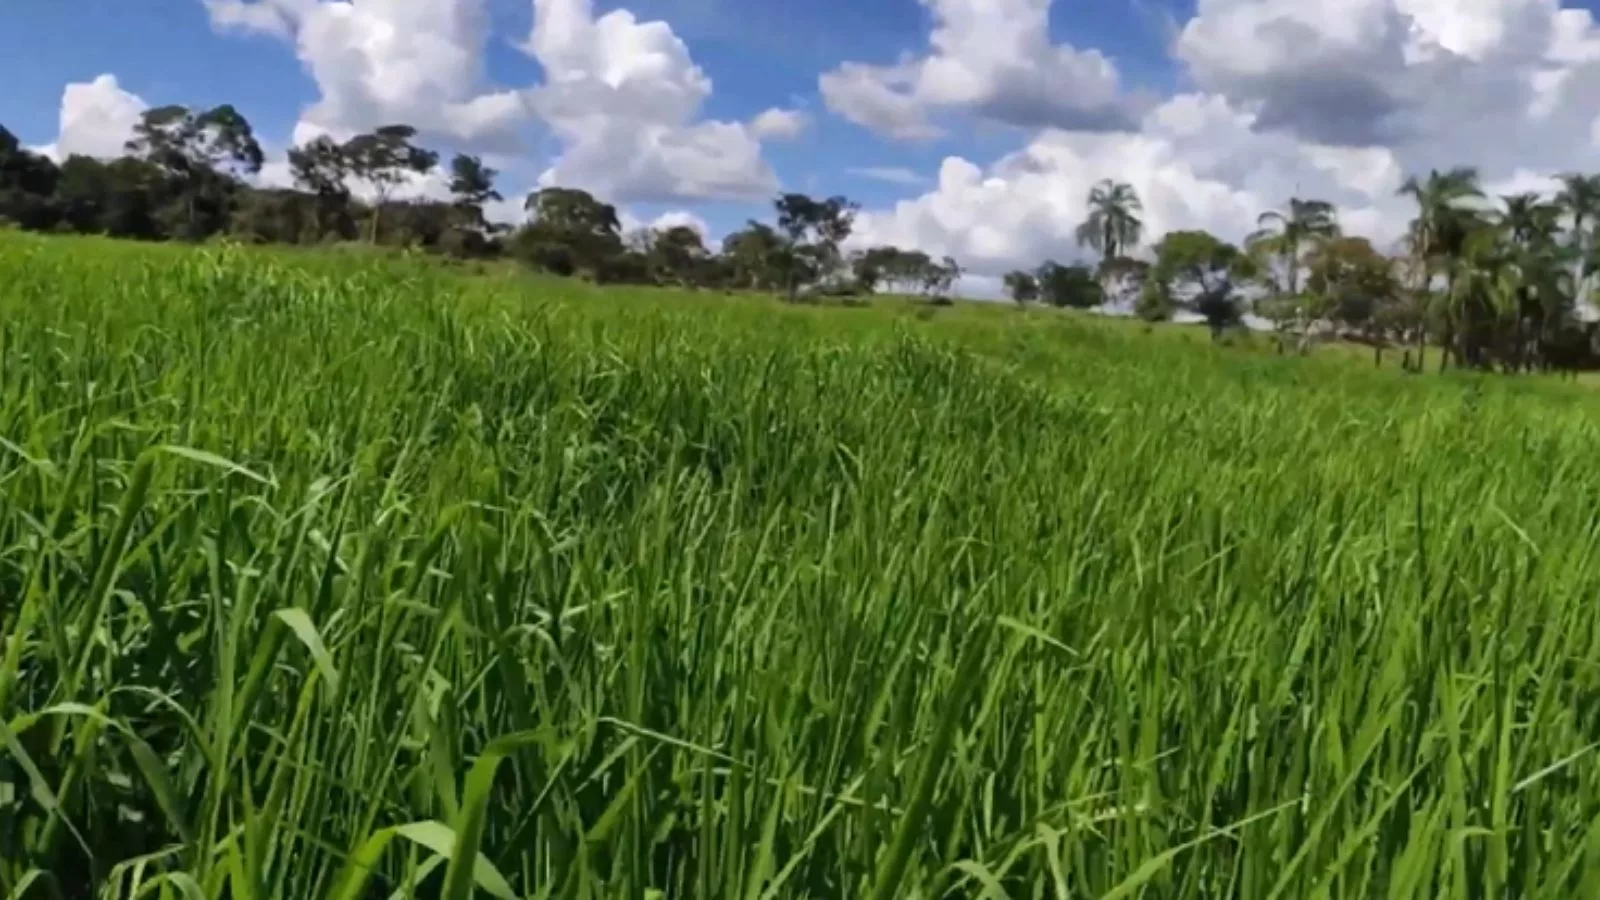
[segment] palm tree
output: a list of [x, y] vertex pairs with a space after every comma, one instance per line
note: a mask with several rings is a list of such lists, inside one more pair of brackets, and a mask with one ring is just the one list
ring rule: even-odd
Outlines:
[[1568, 173], [1557, 176], [1563, 187], [1557, 194], [1555, 201], [1571, 218], [1570, 245], [1576, 257], [1573, 274], [1576, 299], [1582, 300], [1584, 282], [1595, 269], [1588, 261], [1599, 250], [1592, 223], [1600, 222], [1600, 175], [1586, 175], [1579, 173]]
[[[1477, 225], [1476, 213], [1462, 207], [1465, 202], [1482, 196], [1477, 169], [1468, 167], [1459, 167], [1446, 171], [1432, 170], [1426, 178], [1409, 177], [1398, 190], [1398, 194], [1414, 198], [1418, 206], [1418, 214], [1411, 224], [1408, 237], [1415, 269], [1419, 274], [1418, 295], [1423, 298], [1429, 296], [1434, 275], [1443, 272], [1452, 279], [1456, 276], [1448, 262], [1459, 255], [1467, 237]], [[1417, 337], [1419, 370], [1425, 353], [1427, 324], [1425, 315], [1419, 317]], [[1446, 333], [1442, 342], [1447, 362], [1454, 338], [1453, 317], [1446, 312]], [[1455, 292], [1447, 288], [1446, 297]]]
[[[1569, 320], [1574, 305], [1576, 281], [1572, 265], [1575, 259], [1582, 265], [1575, 248], [1562, 242], [1560, 235], [1564, 205], [1558, 200], [1553, 202], [1534, 192], [1502, 196], [1506, 209], [1496, 217], [1507, 245], [1505, 262], [1515, 276], [1514, 297], [1502, 307], [1513, 315], [1511, 368], [1520, 369], [1531, 363], [1530, 342], [1547, 340], [1561, 324]], [[1581, 222], [1584, 214], [1576, 213], [1573, 217]]]
[[1260, 246], [1276, 254], [1284, 267], [1286, 293], [1293, 295], [1298, 293], [1302, 250], [1311, 243], [1340, 235], [1335, 206], [1327, 201], [1291, 198], [1287, 212], [1273, 210], [1262, 213], [1258, 220], [1261, 229], [1247, 239], [1247, 243]]
[[1554, 241], [1559, 228], [1559, 219], [1563, 209], [1556, 204], [1546, 200], [1539, 194], [1532, 192], [1501, 196], [1506, 209], [1496, 216], [1507, 232], [1506, 237], [1519, 246], [1528, 246]]
[[1482, 326], [1517, 315], [1525, 284], [1524, 261], [1509, 226], [1485, 222], [1466, 235], [1449, 262], [1449, 287], [1444, 298], [1448, 323], [1459, 323], [1460, 346], [1457, 350], [1458, 361], [1463, 365], [1478, 366], [1483, 365], [1482, 348], [1486, 338]]
[[1106, 179], [1094, 185], [1088, 197], [1089, 216], [1076, 230], [1078, 245], [1092, 248], [1101, 254], [1102, 265], [1114, 259], [1124, 256], [1139, 243], [1143, 229], [1141, 202], [1134, 188], [1128, 184]]
[[1600, 219], [1600, 175], [1586, 175], [1578, 173], [1568, 173], [1557, 176], [1563, 187], [1555, 196], [1555, 202], [1565, 210], [1572, 220], [1572, 232], [1576, 235], [1584, 232], [1584, 225]]

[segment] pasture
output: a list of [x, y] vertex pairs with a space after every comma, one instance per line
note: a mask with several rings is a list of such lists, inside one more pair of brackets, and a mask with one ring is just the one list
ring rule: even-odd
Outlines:
[[0, 893], [27, 897], [1050, 898], [1600, 898], [1600, 401], [1589, 388], [1534, 378], [1405, 376], [1336, 354], [1300, 359], [1210, 345], [1203, 334], [999, 307], [849, 309], [447, 271], [426, 262], [302, 252], [182, 248], [0, 233]]

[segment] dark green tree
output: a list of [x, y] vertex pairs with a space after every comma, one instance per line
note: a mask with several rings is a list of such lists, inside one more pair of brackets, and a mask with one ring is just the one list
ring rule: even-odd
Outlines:
[[1187, 230], [1167, 233], [1155, 247], [1156, 260], [1147, 279], [1146, 287], [1155, 293], [1151, 306], [1188, 309], [1203, 317], [1215, 338], [1220, 336], [1225, 329], [1240, 322], [1242, 314], [1235, 288], [1237, 279], [1250, 275], [1250, 258], [1233, 245], [1205, 231]]
[[349, 175], [367, 184], [373, 195], [369, 227], [369, 241], [374, 244], [378, 243], [382, 211], [396, 188], [411, 178], [432, 171], [438, 163], [438, 154], [415, 144], [416, 129], [409, 125], [395, 124], [380, 127], [371, 132], [357, 135], [344, 143], [341, 148]]
[[353, 238], [354, 229], [349, 182], [352, 168], [340, 144], [326, 136], [319, 136], [289, 151], [288, 156], [291, 172], [295, 182], [315, 197], [316, 217], [315, 240], [321, 240], [330, 236]]
[[1039, 299], [1040, 293], [1039, 281], [1035, 273], [1018, 270], [1007, 273], [1002, 280], [1007, 294], [1020, 306]]
[[461, 211], [468, 224], [479, 229], [488, 230], [489, 226], [484, 214], [484, 208], [487, 203], [502, 201], [502, 195], [495, 189], [495, 180], [499, 173], [476, 156], [458, 154], [451, 160], [451, 175], [449, 188], [457, 209]]
[[785, 284], [788, 297], [794, 300], [804, 282], [825, 278], [837, 271], [841, 263], [840, 246], [852, 233], [858, 205], [841, 196], [818, 200], [804, 194], [786, 192], [774, 200], [779, 230], [787, 237], [788, 251], [779, 258], [785, 273]]
[[1063, 265], [1052, 260], [1042, 264], [1035, 274], [1040, 299], [1049, 305], [1066, 308], [1087, 309], [1102, 305], [1105, 301], [1105, 292], [1091, 269], [1083, 265]]
[[52, 199], [59, 177], [59, 168], [47, 157], [27, 151], [10, 131], [0, 125], [0, 218], [23, 228], [40, 230], [53, 227], [59, 217]]
[[[603, 202], [581, 189], [550, 187], [530, 193], [523, 203], [530, 220], [514, 235], [513, 246], [518, 256], [536, 267], [559, 274], [571, 274], [584, 270], [599, 279], [609, 263], [624, 254], [619, 215], [614, 206]], [[608, 271], [626, 274], [631, 281], [640, 265], [648, 271], [648, 261], [641, 258], [638, 264], [631, 262], [625, 267], [612, 266]]]
[[160, 214], [171, 223], [170, 232], [194, 241], [226, 228], [234, 196], [240, 187], [239, 177], [260, 172], [264, 155], [248, 120], [230, 104], [198, 111], [185, 106], [168, 105], [144, 111], [125, 150], [162, 170], [176, 189], [176, 207], [168, 207]]
[[762, 290], [775, 291], [782, 287], [785, 275], [784, 256], [788, 251], [784, 238], [772, 226], [750, 220], [745, 228], [728, 235], [723, 242], [723, 256], [730, 266], [733, 283], [742, 289], [754, 291]]
[[655, 275], [656, 280], [688, 287], [701, 284], [710, 254], [699, 231], [686, 225], [675, 225], [656, 232], [649, 253], [651, 268]]

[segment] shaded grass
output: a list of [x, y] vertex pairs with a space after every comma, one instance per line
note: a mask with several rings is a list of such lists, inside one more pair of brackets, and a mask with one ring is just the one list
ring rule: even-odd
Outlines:
[[1567, 897], [1600, 895], [1600, 676], [1594, 400], [1551, 383], [1399, 378], [1332, 360], [1279, 360], [1082, 319], [1000, 310], [809, 309], [707, 295], [676, 297], [507, 278], [464, 280], [416, 262], [127, 245], [0, 236], [0, 619], [6, 639], [0, 682], [0, 890], [73, 896], [332, 896], [739, 897]]

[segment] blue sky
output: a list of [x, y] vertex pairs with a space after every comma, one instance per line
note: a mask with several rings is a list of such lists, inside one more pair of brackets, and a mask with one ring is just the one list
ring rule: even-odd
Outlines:
[[[356, 129], [403, 116], [419, 117], [433, 146], [498, 154], [505, 190], [521, 192], [555, 176], [611, 197], [642, 222], [671, 211], [696, 216], [716, 234], [764, 212], [771, 189], [846, 194], [863, 204], [862, 236], [951, 253], [980, 273], [1075, 252], [1070, 239], [1088, 186], [1103, 176], [1129, 180], [1145, 198], [1149, 228], [1206, 227], [1231, 236], [1292, 192], [1316, 191], [1349, 209], [1347, 218], [1382, 236], [1397, 227], [1392, 187], [1404, 174], [1429, 165], [1477, 164], [1493, 183], [1542, 186], [1551, 172], [1600, 164], [1600, 35], [1592, 15], [1599, 0], [1498, 0], [1467, 5], [1415, 0], [862, 0], [572, 0], [64, 0], [10, 0], [0, 19], [0, 59], [7, 59], [0, 121], [32, 145], [98, 146], [81, 135], [129, 104], [236, 104], [270, 147], [282, 149], [296, 129]], [[588, 49], [523, 49], [540, 8]], [[410, 79], [448, 102], [431, 109], [385, 93], [384, 80]], [[280, 10], [288, 27], [245, 26], [217, 9]], [[65, 134], [59, 127], [68, 84], [94, 112]], [[776, 137], [754, 123], [774, 108], [804, 124]], [[348, 7], [357, 28], [327, 37], [333, 7]], [[514, 96], [514, 110], [491, 116], [468, 102]], [[367, 47], [363, 36], [402, 21], [397, 40]], [[890, 182], [860, 172], [892, 170], [917, 178]], [[548, 88], [553, 63], [567, 87]]]
[[[200, 0], [74, 0], [12, 0], [0, 38], [0, 58], [12, 59], [6, 92], [0, 92], [0, 121], [31, 144], [53, 140], [63, 85], [114, 72], [122, 88], [152, 103], [235, 104], [249, 116], [263, 138], [284, 143], [302, 108], [317, 99], [318, 88], [283, 42], [264, 35], [217, 34]], [[794, 105], [820, 112], [817, 74], [848, 59], [886, 63], [926, 47], [930, 14], [914, 0], [824, 0], [810, 4], [781, 0], [641, 0], [628, 4], [599, 2], [596, 15], [627, 5], [639, 18], [668, 21], [716, 86], [703, 111], [708, 119], [745, 119], [772, 105]], [[946, 154], [990, 159], [1015, 147], [1017, 130], [1003, 125], [962, 129], [945, 141], [909, 144], [886, 142], [851, 124], [822, 114], [799, 140], [767, 152], [785, 188], [845, 193], [869, 205], [907, 194], [910, 188], [847, 172], [853, 168], [896, 168], [930, 176]], [[1177, 80], [1165, 49], [1164, 22], [1193, 0], [1055, 4], [1049, 15], [1053, 36], [1097, 47], [1116, 56], [1124, 78], [1137, 85], [1167, 91]], [[488, 80], [500, 85], [524, 85], [540, 80], [540, 67], [511, 45], [529, 33], [533, 15], [527, 0], [492, 0], [493, 38], [484, 46]], [[760, 212], [754, 205], [731, 204], [732, 211]]]

